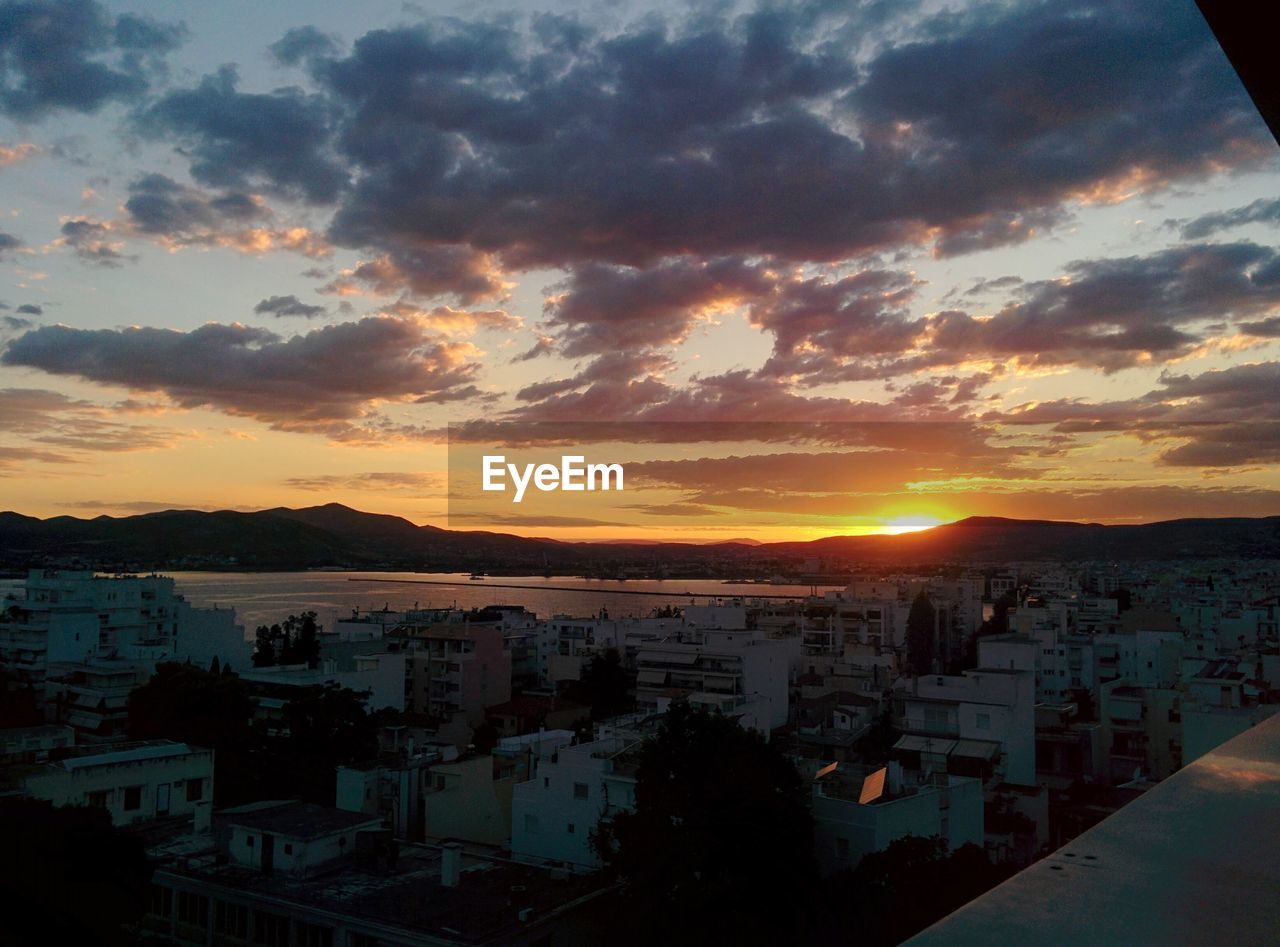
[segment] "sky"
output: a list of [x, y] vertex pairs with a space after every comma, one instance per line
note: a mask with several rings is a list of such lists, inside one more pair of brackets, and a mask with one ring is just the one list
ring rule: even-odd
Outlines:
[[[0, 507], [39, 517], [121, 515], [164, 509], [257, 509], [336, 502], [425, 523], [565, 538], [786, 539], [911, 529], [979, 514], [1128, 524], [1181, 517], [1280, 515], [1280, 151], [1192, 2], [1122, 3], [527, 3], [121, 3], [0, 1]], [[544, 495], [518, 506], [459, 492], [486, 451], [536, 451], [626, 463], [626, 491], [608, 496]]]

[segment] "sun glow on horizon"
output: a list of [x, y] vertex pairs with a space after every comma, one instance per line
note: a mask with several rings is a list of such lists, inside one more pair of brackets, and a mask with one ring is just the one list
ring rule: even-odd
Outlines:
[[931, 529], [944, 524], [945, 520], [932, 516], [898, 516], [886, 521], [876, 532], [885, 535], [898, 535]]

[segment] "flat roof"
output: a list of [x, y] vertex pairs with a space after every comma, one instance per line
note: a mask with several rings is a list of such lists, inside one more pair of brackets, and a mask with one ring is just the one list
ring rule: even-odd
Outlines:
[[1280, 717], [1275, 715], [1165, 779], [1081, 836], [908, 941], [917, 946], [962, 944], [1013, 945], [1052, 943], [1057, 945], [1274, 943], [1280, 928], [1280, 860], [1276, 856], [1276, 839], [1280, 837]]
[[184, 743], [155, 744], [69, 757], [54, 764], [68, 770], [73, 770], [126, 763], [178, 757], [210, 752], [201, 748], [193, 748]]
[[381, 818], [360, 812], [354, 812], [293, 800], [283, 800], [248, 805], [218, 812], [215, 817], [224, 824], [247, 828], [299, 839], [312, 839], [368, 825], [381, 825]]
[[[281, 871], [269, 876], [243, 866], [219, 864], [207, 841], [203, 851], [193, 850], [200, 837], [187, 837], [151, 854], [155, 857], [172, 853], [157, 866], [157, 882], [167, 875], [192, 878], [246, 893], [249, 897], [263, 897], [304, 907], [314, 923], [339, 925], [347, 917], [404, 931], [403, 939], [414, 940], [425, 935], [445, 943], [505, 943], [537, 926], [540, 921], [612, 887], [598, 875], [575, 875], [512, 863], [463, 850], [461, 881], [455, 888], [441, 884], [441, 854], [438, 847], [401, 842], [394, 871], [367, 870], [351, 859], [319, 876], [302, 879]], [[533, 915], [527, 923], [520, 920], [519, 911], [529, 907]], [[391, 942], [401, 940], [394, 931], [386, 935]]]

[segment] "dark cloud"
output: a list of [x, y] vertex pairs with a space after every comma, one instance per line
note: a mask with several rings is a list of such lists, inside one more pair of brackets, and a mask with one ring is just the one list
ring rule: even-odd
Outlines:
[[629, 388], [636, 384], [651, 381], [665, 389], [657, 379], [664, 373], [672, 369], [675, 365], [667, 356], [654, 352], [643, 351], [639, 352], [617, 352], [600, 356], [573, 377], [536, 382], [519, 390], [516, 394], [517, 400], [538, 402], [570, 392], [596, 385], [612, 388]]
[[290, 317], [297, 316], [309, 319], [324, 315], [326, 311], [325, 307], [303, 303], [293, 294], [282, 296], [272, 296], [261, 301], [254, 307], [254, 312], [258, 314], [269, 314], [279, 317]]
[[[101, 406], [46, 389], [0, 388], [0, 429], [11, 435], [23, 437], [43, 447], [51, 446], [76, 451], [125, 452], [168, 447], [187, 435], [171, 429], [148, 425], [120, 422], [119, 417], [127, 412]], [[59, 454], [70, 462], [75, 457]]]
[[239, 93], [234, 68], [226, 67], [206, 78], [196, 88], [170, 92], [141, 114], [139, 127], [153, 136], [172, 136], [190, 147], [192, 177], [201, 183], [218, 187], [249, 188], [253, 181], [280, 193], [314, 202], [332, 202], [347, 184], [348, 174], [327, 152], [331, 107], [324, 99], [295, 89], [281, 89], [268, 94]]
[[1238, 327], [1243, 333], [1254, 336], [1268, 338], [1280, 338], [1280, 316], [1273, 316], [1260, 321], [1240, 323]]
[[1253, 223], [1280, 224], [1280, 199], [1259, 199], [1247, 205], [1220, 212], [1206, 214], [1186, 222], [1168, 222], [1178, 226], [1183, 237], [1190, 239], [1202, 239], [1222, 230]]
[[447, 487], [447, 477], [439, 473], [380, 472], [357, 473], [290, 478], [284, 481], [284, 485], [296, 489], [319, 492], [326, 492], [339, 489], [384, 492], [407, 493], [422, 495], [423, 491], [431, 491], [433, 495]]
[[331, 57], [339, 51], [339, 44], [336, 38], [319, 30], [313, 26], [304, 26], [288, 30], [282, 38], [268, 48], [271, 54], [280, 64], [291, 66], [318, 58]]
[[87, 264], [105, 267], [117, 267], [137, 258], [122, 253], [123, 243], [117, 239], [113, 239], [114, 234], [110, 224], [86, 218], [66, 220], [60, 228], [60, 243], [72, 249], [78, 259]]
[[1259, 362], [1203, 372], [1199, 375], [1162, 373], [1159, 386], [1143, 395], [1123, 401], [1090, 403], [1080, 399], [1034, 403], [1003, 412], [986, 412], [982, 421], [1010, 425], [1050, 425], [1058, 432], [1073, 436], [1092, 434], [1129, 434], [1160, 449], [1159, 462], [1169, 466], [1220, 468], [1280, 464], [1280, 362]]
[[561, 352], [570, 357], [674, 344], [684, 340], [696, 320], [717, 311], [736, 306], [771, 289], [772, 279], [759, 268], [734, 258], [705, 261], [679, 257], [645, 269], [602, 264], [587, 264], [574, 269], [566, 281], [551, 288], [545, 309], [549, 325], [560, 331]]
[[18, 249], [23, 246], [23, 242], [20, 238], [6, 232], [0, 231], [0, 260], [5, 259], [13, 251]]
[[555, 350], [555, 340], [549, 336], [540, 336], [531, 348], [511, 359], [511, 363], [530, 361], [545, 356], [553, 354]]
[[129, 197], [125, 204], [126, 219], [119, 224], [120, 229], [151, 238], [170, 249], [185, 247], [223, 247], [245, 253], [257, 254], [276, 249], [287, 249], [312, 257], [324, 257], [331, 251], [328, 245], [307, 227], [275, 226], [271, 209], [257, 195], [234, 190], [215, 195], [181, 184], [162, 174], [148, 174], [129, 184]]
[[346, 293], [361, 287], [378, 294], [389, 295], [405, 292], [424, 298], [451, 295], [464, 305], [504, 296], [507, 286], [501, 278], [501, 272], [492, 256], [463, 245], [401, 248], [343, 272], [325, 288], [329, 292]]
[[1024, 365], [1074, 364], [1114, 371], [1153, 359], [1163, 360], [1185, 354], [1207, 337], [1195, 324], [1232, 315], [1239, 317], [1269, 311], [1280, 305], [1280, 282], [1270, 277], [1280, 260], [1274, 249], [1245, 243], [1180, 246], [1145, 256], [1073, 262], [1066, 269], [1066, 278], [1026, 284], [1015, 299], [989, 318], [976, 318], [964, 312], [944, 311], [930, 319], [929, 339], [936, 361], [991, 357], [1015, 358]]
[[102, 6], [90, 0], [0, 2], [0, 111], [20, 120], [38, 119], [57, 109], [93, 113], [110, 101], [135, 99], [148, 91], [148, 74], [158, 57], [176, 47], [186, 32], [181, 26], [163, 24], [132, 13], [113, 18]]
[[164, 175], [148, 174], [131, 183], [125, 207], [133, 227], [141, 233], [169, 238], [182, 243], [202, 242], [209, 233], [234, 225], [246, 225], [266, 214], [264, 207], [248, 194], [234, 192], [215, 197], [185, 186]]
[[844, 359], [896, 355], [911, 348], [925, 321], [909, 317], [905, 306], [914, 298], [916, 281], [907, 273], [872, 269], [834, 280], [823, 277], [792, 280], [779, 286], [774, 295], [751, 306], [751, 321], [774, 335], [774, 356], [765, 371], [787, 375], [794, 365], [793, 357], [798, 353], [821, 352], [827, 358]]
[[474, 350], [466, 344], [451, 343], [431, 333], [425, 319], [381, 316], [324, 327], [287, 339], [261, 328], [211, 323], [189, 332], [152, 328], [86, 330], [47, 325], [10, 342], [0, 362], [142, 391], [162, 392], [182, 407], [211, 407], [238, 416], [252, 417], [277, 428], [348, 436], [356, 422], [372, 415], [376, 401], [441, 401], [476, 394], [470, 382], [478, 367], [467, 359]]
[[22, 304], [17, 307], [15, 311], [21, 314], [38, 316], [43, 315], [43, 308], [35, 304]]
[[[1061, 221], [1068, 204], [1259, 160], [1268, 144], [1264, 128], [1195, 8], [1164, 9], [1079, 3], [981, 8], [927, 23], [921, 43], [880, 45], [860, 70], [828, 14], [770, 8], [731, 18], [711, 13], [663, 24], [656, 17], [609, 35], [561, 18], [541, 19], [524, 39], [507, 24], [442, 19], [368, 33], [345, 58], [318, 48], [314, 30], [290, 34], [280, 48], [292, 62], [306, 55], [323, 102], [291, 89], [256, 97], [236, 92], [228, 74], [208, 78], [198, 89], [172, 95], [155, 114], [158, 126], [187, 134], [196, 149], [196, 168], [208, 175], [209, 156], [276, 187], [340, 203], [330, 236], [341, 245], [392, 253], [407, 248], [465, 245], [500, 254], [506, 266], [567, 265], [588, 261], [639, 266], [686, 254], [834, 261], [894, 243], [932, 241], [943, 255], [1020, 241]], [[271, 129], [284, 145], [271, 146], [253, 132], [276, 109], [291, 113], [298, 131]], [[349, 191], [330, 157], [335, 153], [357, 174]], [[209, 118], [223, 112], [244, 116], [237, 130]]]

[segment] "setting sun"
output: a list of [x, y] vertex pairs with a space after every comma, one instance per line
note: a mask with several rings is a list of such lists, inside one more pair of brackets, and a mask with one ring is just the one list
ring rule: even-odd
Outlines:
[[886, 521], [879, 531], [879, 533], [893, 535], [921, 531], [943, 525], [944, 521], [933, 516], [898, 516]]

